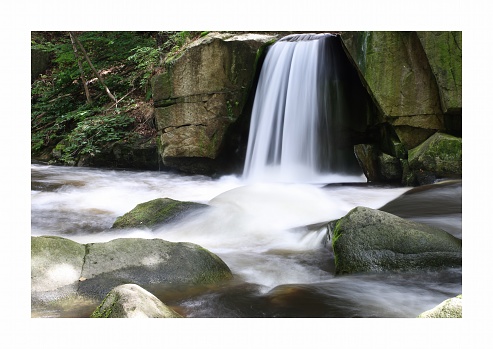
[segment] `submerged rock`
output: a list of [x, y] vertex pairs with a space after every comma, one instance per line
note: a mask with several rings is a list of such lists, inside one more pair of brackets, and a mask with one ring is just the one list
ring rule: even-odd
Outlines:
[[336, 274], [343, 274], [372, 271], [407, 270], [453, 266], [461, 266], [462, 261], [461, 257], [462, 241], [442, 230], [420, 223], [409, 221], [388, 213], [364, 207], [356, 207], [337, 222], [333, 234], [333, 247], [335, 258]]
[[138, 204], [136, 207], [122, 216], [117, 218], [112, 227], [113, 228], [130, 228], [143, 227], [152, 228], [160, 224], [166, 223], [178, 218], [194, 210], [208, 207], [207, 205], [191, 202], [184, 202], [175, 200], [168, 198], [160, 198]]
[[434, 308], [424, 312], [417, 317], [420, 318], [462, 318], [462, 295], [452, 298], [446, 300], [435, 307]]
[[91, 315], [92, 318], [180, 318], [183, 317], [167, 306], [156, 297], [146, 290], [139, 286], [134, 284], [125, 284], [112, 289], [98, 307]]

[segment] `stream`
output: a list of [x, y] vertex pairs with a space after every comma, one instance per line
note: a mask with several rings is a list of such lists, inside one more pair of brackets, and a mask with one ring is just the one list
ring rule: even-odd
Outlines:
[[[415, 317], [446, 299], [462, 293], [462, 268], [453, 268], [436, 271], [375, 273], [341, 276], [334, 276], [334, 257], [327, 236], [327, 222], [340, 218], [356, 206], [381, 208], [407, 219], [418, 221], [441, 228], [462, 239], [461, 182], [424, 189], [371, 184], [365, 182], [318, 184], [266, 183], [248, 183], [233, 175], [214, 179], [203, 176], [188, 176], [165, 172], [117, 170], [52, 166], [33, 162], [31, 166], [31, 236], [54, 235], [64, 237], [80, 243], [103, 242], [122, 237], [159, 238], [170, 241], [184, 241], [196, 243], [216, 254], [229, 266], [234, 276], [232, 281], [220, 285], [197, 288], [173, 289], [160, 285], [148, 285], [144, 287], [183, 316], [200, 318], [319, 317]], [[110, 230], [116, 218], [131, 210], [138, 204], [161, 197], [210, 204], [211, 210], [192, 213], [183, 219], [154, 229]], [[85, 301], [78, 304], [31, 307], [31, 317], [88, 317], [99, 303]], [[400, 197], [405, 192], [413, 193]]]

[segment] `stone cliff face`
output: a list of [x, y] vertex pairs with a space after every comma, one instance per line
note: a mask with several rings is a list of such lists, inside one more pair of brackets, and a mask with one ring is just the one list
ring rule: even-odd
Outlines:
[[[417, 174], [426, 170], [430, 175], [426, 181], [438, 178], [433, 175], [434, 170], [429, 168], [425, 169], [409, 168], [408, 161], [408, 152], [422, 144], [438, 131], [461, 138], [461, 108], [462, 76], [461, 32], [344, 32], [340, 35], [349, 57], [360, 74], [361, 80], [371, 95], [379, 111], [379, 122], [373, 126], [386, 130], [386, 135], [393, 135], [372, 144], [361, 144], [356, 147], [355, 151], [370, 180], [386, 180], [385, 172], [389, 172], [389, 168], [382, 164], [381, 158], [391, 156], [386, 163], [392, 163], [392, 171], [396, 173], [394, 180], [401, 180], [405, 184], [422, 183]], [[461, 177], [461, 171], [448, 174], [453, 177]], [[437, 157], [450, 157], [450, 154], [444, 154]]]
[[[361, 166], [370, 181], [397, 181], [407, 185], [422, 184], [438, 178], [432, 168], [409, 166], [408, 153], [422, 144], [437, 132], [457, 137], [457, 144], [461, 144], [462, 73], [461, 32], [341, 32], [340, 37], [348, 58], [374, 102], [377, 116], [368, 121], [366, 135], [352, 141]], [[157, 76], [153, 82], [153, 94], [156, 121], [159, 134], [159, 152], [163, 162], [166, 166], [194, 173], [211, 174], [235, 161], [242, 162], [240, 147], [248, 141], [239, 134], [247, 134], [249, 117], [248, 100], [255, 96], [254, 82], [263, 48], [278, 39], [275, 35], [211, 33], [190, 45], [166, 67], [165, 73]], [[434, 163], [440, 163], [445, 158], [451, 158], [450, 154], [441, 155], [434, 153]], [[461, 177], [461, 171], [454, 173], [448, 173], [448, 177]], [[451, 157], [461, 161], [461, 153]], [[440, 149], [458, 149], [444, 146]]]
[[243, 115], [255, 76], [257, 61], [263, 47], [274, 40], [276, 36], [252, 34], [235, 35], [226, 33], [211, 33], [189, 45], [181, 56], [174, 59], [166, 68], [165, 73], [157, 76], [153, 81], [153, 96], [155, 108], [155, 115], [159, 136], [159, 151], [164, 165], [188, 172], [212, 174], [225, 165], [221, 156], [226, 144], [233, 124], [237, 123]]

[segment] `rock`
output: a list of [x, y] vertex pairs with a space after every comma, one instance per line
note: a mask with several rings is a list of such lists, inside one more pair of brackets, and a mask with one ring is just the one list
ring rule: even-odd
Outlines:
[[375, 145], [371, 144], [358, 144], [354, 146], [354, 153], [358, 162], [366, 177], [369, 182], [374, 182], [379, 180], [379, 170], [377, 161], [378, 155], [378, 149]]
[[441, 107], [445, 113], [452, 114], [461, 113], [462, 109], [462, 32], [452, 31], [429, 31], [427, 32], [417, 32], [418, 37], [422, 45], [436, 79], [440, 94]]
[[[436, 82], [416, 32], [393, 32], [377, 31], [375, 32], [342, 32], [341, 37], [344, 44], [384, 115], [393, 118], [404, 116], [419, 116], [423, 118], [428, 115], [438, 115], [442, 113], [440, 108], [438, 90]], [[412, 126], [413, 121], [409, 120], [407, 124]]]
[[398, 216], [402, 218], [429, 216], [439, 216], [462, 213], [462, 180], [448, 180], [433, 184], [420, 186], [409, 190], [400, 196], [380, 207], [379, 210], [387, 212]]
[[34, 299], [53, 300], [64, 297], [74, 295], [77, 289], [84, 261], [85, 251], [85, 247], [71, 240], [59, 237], [51, 236], [44, 236], [40, 237], [31, 237], [31, 291]]
[[354, 146], [354, 153], [360, 166], [369, 182], [391, 182], [400, 181], [402, 177], [402, 167], [401, 160], [391, 155], [379, 151], [377, 146], [372, 144], [359, 144]]
[[385, 212], [364, 207], [356, 207], [337, 222], [333, 234], [332, 244], [335, 257], [336, 274], [342, 274], [373, 271], [406, 270], [452, 266], [461, 266], [462, 260], [461, 256], [462, 244], [461, 240], [442, 230], [423, 224], [406, 220]]
[[402, 177], [402, 170], [401, 163], [399, 159], [393, 156], [384, 153], [380, 153], [377, 159], [379, 170], [380, 178], [387, 182], [400, 181]]
[[416, 173], [423, 172], [431, 172], [438, 178], [461, 178], [462, 174], [462, 138], [456, 137], [442, 133], [436, 133], [418, 146], [410, 150], [408, 159], [410, 168]]
[[445, 180], [433, 184], [418, 186], [409, 190], [400, 196], [379, 208], [380, 211], [384, 211], [398, 216], [407, 219], [427, 224], [444, 230], [456, 237], [462, 239], [462, 225], [458, 222], [462, 221], [462, 180]]
[[[461, 138], [462, 122], [461, 118], [462, 68], [462, 39], [461, 32], [452, 32], [341, 32], [341, 38], [349, 57], [357, 69], [363, 83], [372, 97], [379, 111], [378, 121], [369, 123], [369, 129], [380, 129], [380, 136], [370, 142], [377, 146], [373, 151], [377, 156], [381, 153], [388, 154], [400, 159], [400, 166], [396, 163], [394, 167], [402, 167], [401, 183], [408, 185], [428, 184], [443, 176], [431, 170], [414, 171], [410, 160], [406, 163], [408, 152], [417, 147], [438, 132], [449, 134]], [[391, 125], [391, 132], [381, 125]], [[455, 166], [461, 166], [461, 159]], [[379, 169], [372, 172], [386, 172]]]
[[136, 283], [140, 285], [161, 284], [169, 287], [214, 284], [231, 278], [232, 274], [227, 265], [216, 255], [196, 244], [181, 242], [177, 243], [158, 239], [122, 238], [103, 243], [91, 243], [82, 245], [68, 239], [57, 237], [45, 236], [41, 237], [32, 237], [31, 261], [32, 301], [51, 301], [70, 296], [90, 297], [100, 299], [116, 286], [127, 283]]
[[144, 286], [151, 284], [160, 284], [169, 286], [188, 285], [207, 285], [217, 283], [231, 278], [232, 274], [227, 265], [216, 255], [198, 245], [185, 242], [171, 242], [160, 239], [122, 238], [103, 243], [92, 243], [86, 245], [87, 254], [81, 276], [88, 279], [80, 284], [79, 293], [102, 296], [115, 287], [123, 283], [134, 283]]
[[462, 295], [452, 298], [446, 300], [434, 308], [424, 312], [417, 317], [420, 318], [462, 318]]
[[132, 142], [121, 141], [117, 141], [103, 149], [99, 153], [92, 155], [85, 154], [80, 157], [77, 163], [78, 167], [103, 167], [132, 169], [149, 170], [158, 170], [160, 166], [160, 161], [158, 153], [157, 143], [155, 137], [147, 138], [134, 139]]
[[[243, 112], [253, 83], [258, 59], [264, 47], [272, 42], [276, 37], [271, 35], [249, 34], [210, 33], [204, 37], [197, 40], [184, 49], [182, 54], [172, 60], [167, 66], [167, 70], [153, 79], [152, 86], [156, 120], [159, 137], [159, 149], [164, 165], [190, 172], [189, 166], [182, 167], [179, 160], [189, 158], [217, 160], [226, 141], [228, 129], [239, 119]], [[204, 161], [201, 166], [211, 166], [210, 161]]]
[[112, 229], [119, 229], [143, 227], [152, 228], [158, 225], [166, 223], [184, 216], [186, 214], [194, 210], [207, 208], [208, 205], [191, 202], [184, 202], [175, 200], [168, 198], [159, 198], [150, 201], [138, 204], [135, 208], [123, 215], [117, 218], [112, 227]]
[[108, 294], [103, 301], [91, 315], [92, 318], [180, 318], [183, 317], [167, 306], [156, 297], [138, 285], [132, 284], [126, 284], [113, 288]]

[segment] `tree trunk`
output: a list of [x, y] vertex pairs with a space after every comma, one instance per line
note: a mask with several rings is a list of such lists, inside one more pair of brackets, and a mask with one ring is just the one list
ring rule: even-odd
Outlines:
[[75, 41], [78, 45], [83, 53], [84, 57], [99, 81], [101, 83], [111, 100], [117, 103], [117, 99], [112, 95], [109, 89], [104, 82], [103, 78], [100, 75], [94, 67], [86, 52], [84, 48], [78, 39], [74, 32], [70, 32], [70, 33], [73, 37]]
[[89, 92], [86, 79], [85, 78], [83, 69], [79, 54], [78, 55], [77, 47], [75, 42], [74, 35], [70, 31], [69, 34], [71, 41], [74, 53], [75, 56], [77, 61], [81, 76], [81, 80], [84, 87], [86, 97], [88, 105], [89, 104], [93, 103], [92, 102]]

